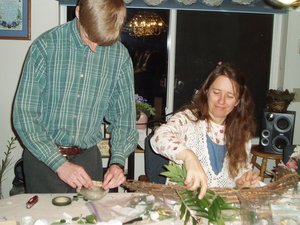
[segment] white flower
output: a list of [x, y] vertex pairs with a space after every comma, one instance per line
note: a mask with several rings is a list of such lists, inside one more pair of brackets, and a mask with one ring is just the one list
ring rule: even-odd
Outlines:
[[290, 157], [295, 159], [298, 160], [300, 159], [300, 145], [297, 145], [294, 149], [294, 151], [291, 155]]
[[158, 221], [159, 217], [159, 213], [156, 211], [152, 211], [151, 210], [150, 215], [151, 220], [156, 221]]

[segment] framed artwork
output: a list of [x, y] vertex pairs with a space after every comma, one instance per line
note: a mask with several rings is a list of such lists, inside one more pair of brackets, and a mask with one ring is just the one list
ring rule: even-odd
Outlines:
[[30, 24], [31, 20], [30, 21], [31, 13], [31, 0], [0, 0], [0, 39], [4, 39], [25, 40], [30, 40], [31, 36]]

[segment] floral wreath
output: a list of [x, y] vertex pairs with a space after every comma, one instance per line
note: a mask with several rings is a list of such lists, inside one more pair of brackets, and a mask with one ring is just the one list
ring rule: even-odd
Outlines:
[[283, 164], [283, 163], [279, 166], [282, 166], [287, 169], [293, 172], [296, 172], [298, 168], [298, 162], [300, 159], [300, 145], [297, 145], [294, 149], [293, 153], [291, 154], [289, 160], [285, 163], [287, 164]]

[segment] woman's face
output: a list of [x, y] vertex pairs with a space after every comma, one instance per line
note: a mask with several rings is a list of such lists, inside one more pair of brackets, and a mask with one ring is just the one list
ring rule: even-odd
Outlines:
[[208, 100], [208, 106], [209, 114], [213, 121], [214, 122], [218, 124], [223, 124], [227, 116], [239, 102], [236, 89], [234, 86], [234, 82], [225, 76], [219, 76], [212, 84], [208, 90], [207, 96]]

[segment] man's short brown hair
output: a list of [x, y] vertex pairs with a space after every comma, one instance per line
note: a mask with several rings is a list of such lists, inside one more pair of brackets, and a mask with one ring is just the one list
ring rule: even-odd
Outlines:
[[119, 39], [120, 33], [126, 17], [126, 6], [123, 0], [79, 0], [78, 4], [79, 8], [79, 23], [84, 29], [88, 36], [89, 40], [100, 45], [110, 45], [114, 43]]

